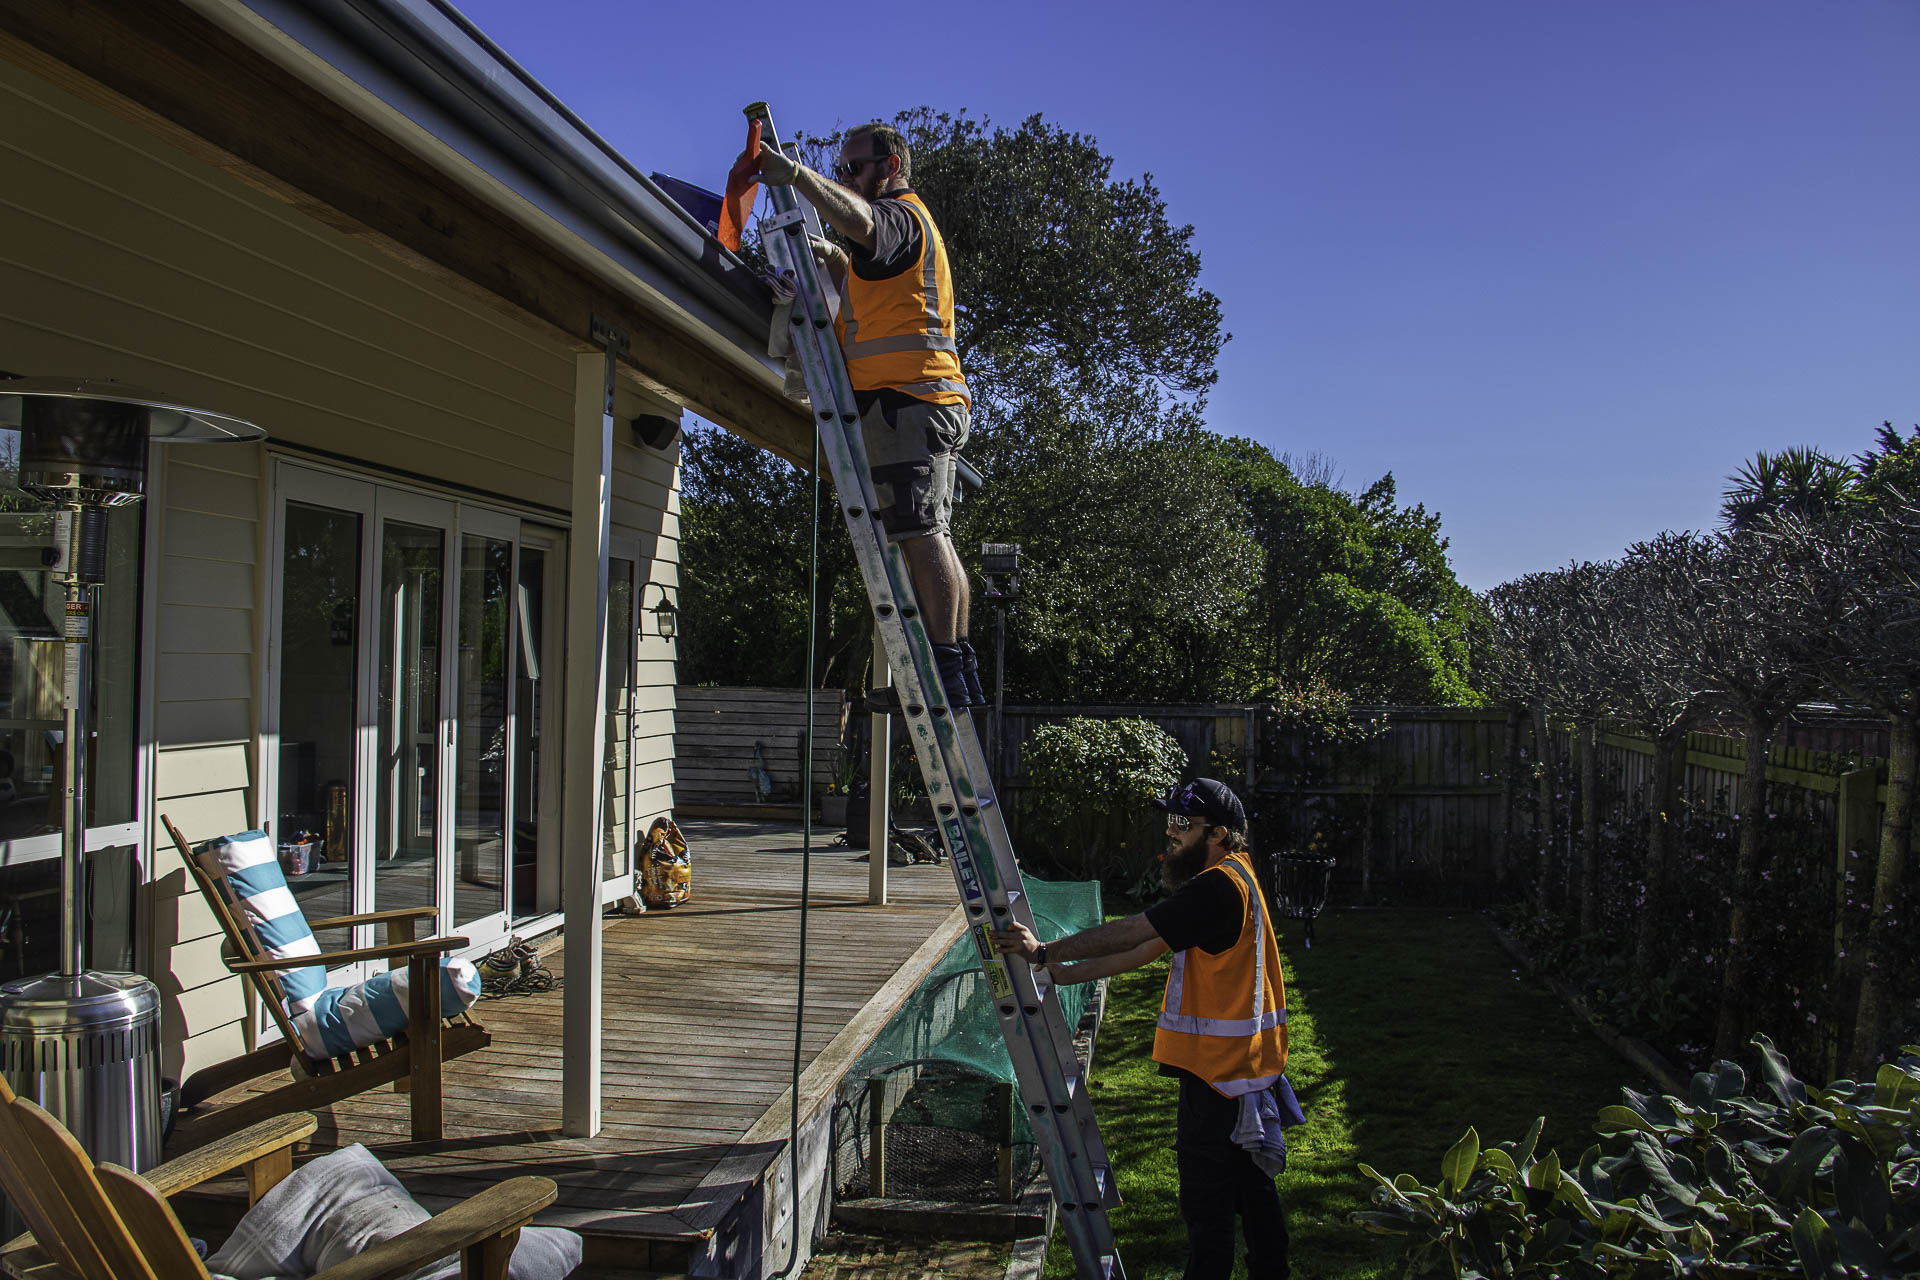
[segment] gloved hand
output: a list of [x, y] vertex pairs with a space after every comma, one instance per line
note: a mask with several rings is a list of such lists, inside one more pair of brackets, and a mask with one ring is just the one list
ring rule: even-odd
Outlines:
[[759, 158], [759, 169], [762, 180], [773, 185], [790, 185], [795, 179], [800, 167], [798, 163], [770, 144], [762, 142]]
[[845, 271], [849, 261], [849, 256], [843, 248], [822, 237], [809, 233], [808, 239], [816, 264], [839, 271]]

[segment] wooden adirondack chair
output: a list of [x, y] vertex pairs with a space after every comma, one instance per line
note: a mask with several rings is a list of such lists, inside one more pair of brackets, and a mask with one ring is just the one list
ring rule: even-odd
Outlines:
[[[292, 1171], [292, 1148], [318, 1127], [313, 1115], [285, 1115], [247, 1128], [140, 1175], [110, 1163], [95, 1164], [61, 1124], [36, 1104], [16, 1097], [0, 1079], [0, 1188], [29, 1227], [29, 1233], [0, 1248], [0, 1272], [24, 1280], [209, 1280], [209, 1274], [165, 1198], [236, 1169], [245, 1170], [252, 1204]], [[555, 1184], [545, 1177], [522, 1176], [500, 1183], [348, 1261], [318, 1274], [313, 1280], [377, 1280], [402, 1276], [440, 1258], [459, 1253], [464, 1277], [504, 1280], [520, 1230], [557, 1197]]]
[[323, 1106], [388, 1083], [411, 1092], [411, 1135], [414, 1141], [436, 1141], [445, 1136], [440, 1069], [444, 1062], [489, 1045], [487, 1030], [463, 1012], [449, 1023], [441, 1017], [438, 958], [467, 943], [460, 937], [415, 938], [417, 921], [437, 916], [433, 907], [410, 908], [308, 921], [314, 931], [363, 924], [385, 925], [385, 945], [307, 956], [300, 963], [334, 966], [365, 960], [388, 959], [390, 968], [410, 968], [408, 1033], [345, 1057], [316, 1059], [307, 1056], [285, 1010], [284, 992], [273, 970], [289, 967], [287, 961], [268, 957], [249, 927], [230, 908], [213, 880], [220, 873], [210, 854], [198, 854], [165, 814], [160, 819], [220, 925], [227, 943], [223, 958], [229, 971], [248, 980], [279, 1028], [284, 1040], [197, 1073], [183, 1085], [183, 1101], [189, 1106], [237, 1084], [288, 1067], [294, 1078], [290, 1084], [250, 1097], [193, 1120], [181, 1133], [186, 1140], [201, 1143], [271, 1116]]

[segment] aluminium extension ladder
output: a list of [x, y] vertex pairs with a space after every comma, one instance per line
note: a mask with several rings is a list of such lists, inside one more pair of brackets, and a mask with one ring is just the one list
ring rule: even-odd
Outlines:
[[[827, 459], [915, 751], [1012, 1062], [1019, 1089], [1081, 1280], [1125, 1280], [1107, 1211], [1120, 1201], [1061, 1006], [1050, 985], [1037, 983], [1028, 963], [1010, 962], [993, 948], [986, 932], [1014, 920], [1032, 929], [1034, 920], [970, 713], [956, 713], [948, 704], [900, 549], [887, 540], [878, 519], [853, 390], [807, 237], [821, 232], [817, 214], [793, 187], [766, 184], [775, 213], [761, 221], [763, 244], [774, 269], [791, 274], [796, 286], [791, 335], [805, 374], [823, 455]], [[745, 112], [762, 123], [764, 143], [780, 146], [766, 103], [754, 103]]]

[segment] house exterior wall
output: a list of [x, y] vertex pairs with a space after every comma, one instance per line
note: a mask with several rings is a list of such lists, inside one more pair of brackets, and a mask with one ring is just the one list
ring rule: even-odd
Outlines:
[[[268, 678], [263, 640], [274, 567], [266, 563], [274, 456], [291, 451], [380, 480], [476, 492], [564, 529], [570, 496], [573, 349], [328, 226], [326, 210], [303, 210], [266, 195], [11, 65], [0, 63], [0, 155], [10, 176], [0, 199], [0, 368], [15, 374], [73, 374], [150, 385], [261, 423], [271, 443], [158, 450], [146, 536], [158, 542], [158, 573], [142, 643], [152, 647], [157, 680], [143, 694], [153, 730], [154, 788], [142, 818], [164, 809], [195, 840], [271, 819], [258, 793], [262, 697]], [[166, 1073], [183, 1077], [244, 1047], [241, 984], [223, 974], [213, 922], [173, 853], [148, 837], [146, 965], [166, 991]], [[677, 458], [615, 439], [614, 532], [636, 542], [644, 605], [678, 586]], [[673, 645], [644, 626], [637, 641], [640, 693], [635, 707], [633, 803], [643, 822], [672, 806]], [[623, 386], [615, 408], [619, 416], [680, 411]]]

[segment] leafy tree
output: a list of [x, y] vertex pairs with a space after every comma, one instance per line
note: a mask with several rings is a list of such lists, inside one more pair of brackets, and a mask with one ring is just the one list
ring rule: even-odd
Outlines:
[[1092, 413], [1036, 388], [1024, 431], [991, 437], [977, 455], [991, 482], [956, 513], [956, 536], [964, 555], [981, 541], [1015, 541], [1023, 547], [1021, 578], [1027, 596], [1009, 619], [1007, 679], [1012, 696], [1084, 700], [1147, 701], [1243, 697], [1251, 651], [1247, 615], [1263, 557], [1231, 492], [1218, 483], [1210, 468], [1207, 436], [1191, 409], [1173, 413], [1129, 394], [1119, 394]]
[[[753, 684], [794, 687], [804, 683], [809, 603], [813, 494], [810, 476], [743, 439], [716, 428], [699, 428], [687, 433], [682, 458], [682, 681], [691, 684]], [[865, 592], [858, 577], [851, 548], [827, 485], [823, 493], [819, 529], [819, 610], [816, 640], [816, 668], [821, 686], [858, 687], [872, 648]]]
[[[1516, 731], [1521, 715], [1530, 715], [1536, 752], [1536, 862], [1538, 870], [1536, 901], [1543, 910], [1551, 899], [1549, 869], [1553, 862], [1555, 811], [1550, 760], [1552, 741], [1548, 730], [1544, 673], [1554, 641], [1551, 606], [1552, 574], [1533, 573], [1492, 588], [1483, 599], [1484, 642], [1480, 651], [1480, 675], [1486, 692], [1517, 710], [1509, 719], [1510, 732]], [[1511, 868], [1510, 812], [1502, 819], [1501, 862]], [[1502, 808], [1510, 807], [1512, 796], [1509, 783]], [[1510, 758], [1510, 773], [1518, 763]]]
[[1843, 698], [1868, 706], [1889, 719], [1888, 782], [1872, 885], [1871, 907], [1864, 945], [1854, 948], [1860, 984], [1844, 1069], [1855, 1072], [1870, 1068], [1886, 1037], [1893, 996], [1893, 940], [1899, 925], [1896, 914], [1909, 860], [1920, 749], [1920, 507], [1889, 486], [1878, 501], [1813, 521], [1784, 517], [1769, 521], [1759, 534], [1780, 544], [1785, 555], [1808, 569], [1791, 579], [1799, 591], [1798, 608], [1818, 622], [1799, 635], [1804, 660]]
[[1904, 437], [1894, 430], [1890, 421], [1884, 421], [1877, 433], [1876, 446], [1861, 454], [1854, 461], [1860, 476], [1858, 491], [1862, 497], [1870, 500], [1880, 498], [1891, 490], [1910, 495], [1920, 494], [1920, 425], [1914, 426], [1912, 435]]
[[1264, 697], [1276, 689], [1323, 679], [1361, 702], [1441, 703], [1477, 701], [1469, 676], [1467, 633], [1481, 606], [1452, 574], [1438, 520], [1421, 506], [1399, 507], [1391, 473], [1356, 496], [1324, 482], [1304, 483], [1263, 445], [1233, 437], [1214, 445], [1225, 478], [1244, 505], [1251, 534], [1267, 553], [1258, 598], [1259, 669], [1252, 692]]
[[1616, 563], [1575, 562], [1543, 581], [1548, 591], [1544, 602], [1551, 618], [1547, 659], [1542, 672], [1543, 700], [1550, 711], [1571, 721], [1578, 739], [1581, 822], [1572, 886], [1581, 934], [1594, 934], [1599, 928], [1599, 802], [1598, 725], [1613, 710], [1616, 671], [1611, 652], [1598, 641], [1614, 623]]
[[1781, 540], [1736, 532], [1719, 536], [1704, 585], [1697, 656], [1707, 692], [1716, 707], [1730, 711], [1744, 725], [1745, 753], [1734, 883], [1731, 887], [1726, 954], [1714, 1052], [1723, 1056], [1739, 1048], [1749, 993], [1746, 988], [1754, 952], [1752, 909], [1762, 871], [1762, 829], [1768, 814], [1766, 768], [1774, 736], [1796, 706], [1818, 687], [1813, 665], [1807, 657], [1811, 637], [1822, 633], [1821, 619], [1804, 608], [1814, 591], [1807, 579], [1817, 567]]
[[1645, 819], [1647, 826], [1644, 905], [1636, 920], [1633, 969], [1643, 979], [1656, 971], [1671, 842], [1680, 816], [1681, 761], [1687, 735], [1711, 709], [1707, 684], [1696, 657], [1706, 639], [1700, 632], [1703, 582], [1709, 578], [1714, 548], [1711, 540], [1694, 533], [1666, 533], [1630, 548], [1620, 565], [1613, 586], [1617, 606], [1612, 626], [1594, 639], [1609, 650], [1615, 714], [1647, 735], [1653, 744], [1651, 789]]

